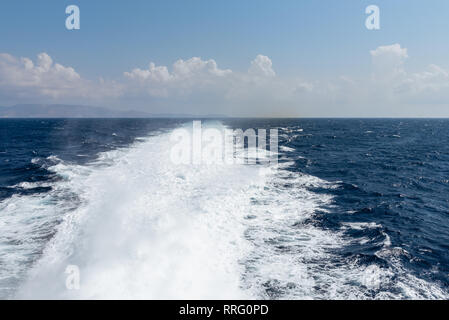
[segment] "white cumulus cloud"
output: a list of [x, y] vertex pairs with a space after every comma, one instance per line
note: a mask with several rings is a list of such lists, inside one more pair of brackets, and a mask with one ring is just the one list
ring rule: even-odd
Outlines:
[[42, 99], [46, 101], [61, 101], [67, 98], [92, 99], [103, 99], [106, 95], [117, 96], [120, 91], [119, 85], [114, 82], [105, 81], [101, 79], [98, 81], [91, 81], [84, 79], [71, 67], [64, 66], [54, 62], [52, 58], [46, 53], [39, 53], [35, 62], [29, 58], [18, 58], [6, 53], [0, 53], [0, 95], [19, 102], [25, 101], [30, 102], [38, 102]]
[[171, 74], [166, 66], [156, 66], [155, 63], [151, 62], [148, 69], [142, 69], [136, 68], [129, 72], [124, 72], [125, 76], [131, 79], [145, 80], [162, 83], [166, 82], [186, 80], [190, 78], [207, 77], [220, 77], [232, 73], [232, 71], [228, 69], [219, 69], [216, 62], [212, 59], [205, 61], [198, 57], [194, 57], [185, 61], [181, 59], [175, 62], [172, 67], [172, 70]]
[[29, 89], [31, 94], [36, 94], [45, 95], [53, 97], [58, 97], [68, 92], [81, 78], [79, 74], [71, 67], [65, 67], [59, 63], [54, 63], [52, 59], [48, 54], [44, 53], [39, 54], [35, 63], [29, 58], [18, 58], [4, 53], [0, 55], [0, 88], [9, 88], [15, 90], [22, 89], [25, 94]]
[[262, 76], [266, 76], [271, 77], [276, 75], [272, 67], [272, 62], [270, 58], [266, 56], [262, 55], [259, 54], [251, 63], [251, 67], [249, 69], [249, 73], [253, 75]]

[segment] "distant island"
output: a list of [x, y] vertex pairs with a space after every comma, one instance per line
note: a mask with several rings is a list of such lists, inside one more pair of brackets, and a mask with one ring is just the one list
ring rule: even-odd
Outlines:
[[0, 107], [0, 118], [224, 118], [227, 116], [221, 115], [203, 115], [181, 114], [153, 114], [140, 111], [119, 111], [101, 107], [74, 105], [50, 104], [22, 104], [8, 107]]

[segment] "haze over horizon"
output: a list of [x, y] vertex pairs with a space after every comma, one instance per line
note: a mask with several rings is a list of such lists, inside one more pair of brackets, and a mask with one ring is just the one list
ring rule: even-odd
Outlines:
[[[202, 1], [191, 3], [172, 1], [161, 3], [135, 1], [132, 6], [124, 7], [118, 3], [73, 1], [81, 10], [81, 29], [69, 31], [65, 27], [65, 7], [71, 3], [52, 1], [32, 3], [21, 1], [4, 1], [0, 13], [0, 106], [23, 104], [64, 104], [109, 107], [118, 112], [132, 110], [153, 114], [223, 114], [229, 116], [306, 117], [449, 117], [449, 45], [447, 41], [449, 2], [441, 0], [432, 0], [432, 6], [417, 0], [401, 3], [382, 0], [338, 3], [331, 1], [285, 1], [280, 5], [273, 1], [218, 2]], [[370, 3], [380, 7], [380, 30], [367, 30], [365, 26], [365, 9]]]

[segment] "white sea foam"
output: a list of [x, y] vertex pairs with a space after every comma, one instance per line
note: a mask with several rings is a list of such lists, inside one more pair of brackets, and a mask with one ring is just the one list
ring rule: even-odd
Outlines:
[[354, 222], [352, 223], [342, 223], [343, 227], [348, 227], [355, 230], [374, 229], [383, 227], [381, 225], [373, 222], [369, 223], [359, 222], [358, 223]]
[[[169, 147], [167, 134], [149, 139], [126, 150], [113, 151], [102, 154], [97, 163], [85, 172], [78, 166], [68, 167], [61, 163], [52, 168], [66, 178], [68, 183], [83, 200], [83, 205], [66, 215], [55, 237], [45, 250], [42, 258], [32, 271], [29, 279], [19, 291], [18, 297], [47, 298], [244, 298], [249, 296], [240, 289], [241, 266], [238, 262], [244, 254], [247, 245], [242, 237], [243, 230], [241, 204], [248, 200], [246, 193], [262, 182], [257, 169], [246, 166], [175, 166], [169, 162]], [[81, 272], [81, 290], [69, 292], [65, 287], [65, 269], [68, 264], [77, 265]]]
[[[5, 298], [10, 297], [24, 277], [27, 271], [30, 267], [41, 255], [43, 247], [54, 234], [54, 228], [63, 214], [75, 208], [77, 204], [77, 195], [66, 189], [63, 185], [55, 186], [53, 191], [47, 194], [24, 196], [15, 195], [1, 202], [0, 203], [0, 298]], [[23, 183], [17, 186], [26, 189], [43, 185], [38, 183], [30, 184]], [[64, 196], [71, 199], [63, 199]]]
[[292, 152], [296, 150], [294, 149], [286, 146], [282, 146], [280, 147], [281, 151], [288, 152]]

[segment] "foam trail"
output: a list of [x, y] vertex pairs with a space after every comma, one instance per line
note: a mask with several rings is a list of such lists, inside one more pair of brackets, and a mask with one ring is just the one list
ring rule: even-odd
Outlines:
[[[249, 247], [243, 236], [244, 229], [242, 208], [249, 201], [248, 192], [263, 183], [256, 167], [232, 165], [176, 166], [169, 161], [170, 146], [168, 133], [148, 139], [126, 150], [119, 150], [103, 153], [96, 165], [91, 165], [87, 171], [77, 166], [56, 165], [53, 169], [68, 179], [66, 183], [82, 200], [82, 206], [66, 215], [54, 238], [45, 249], [43, 256], [31, 272], [28, 281], [20, 288], [17, 298], [144, 298], [148, 299], [177, 298], [201, 299], [210, 298], [246, 298], [251, 297], [241, 289], [240, 280], [242, 269], [240, 261]], [[66, 290], [65, 283], [67, 265], [77, 265], [81, 273], [81, 290]]]

